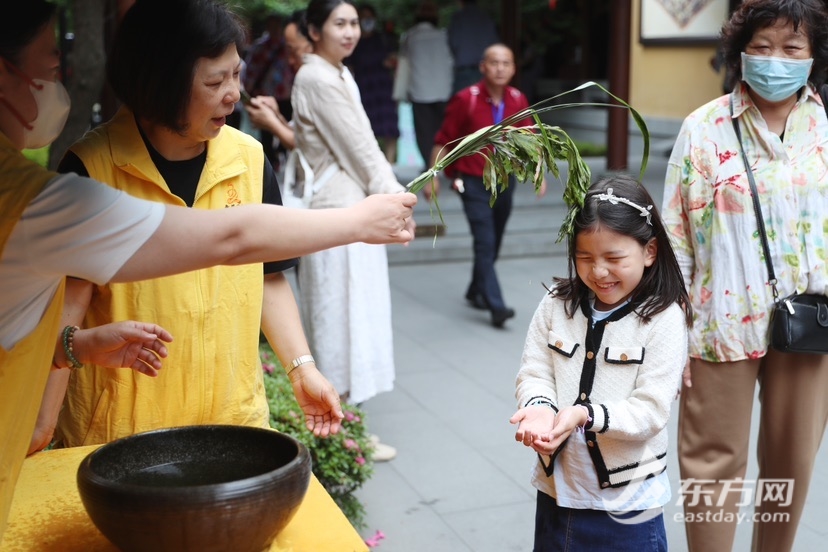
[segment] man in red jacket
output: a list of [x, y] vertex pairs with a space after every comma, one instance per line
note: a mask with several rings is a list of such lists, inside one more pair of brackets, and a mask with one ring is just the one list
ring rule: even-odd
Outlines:
[[[515, 315], [515, 311], [505, 304], [494, 267], [511, 210], [515, 179], [510, 177], [509, 187], [499, 194], [493, 207], [489, 206], [490, 193], [484, 186], [482, 176], [486, 159], [479, 155], [470, 155], [462, 158], [447, 168], [446, 174], [455, 180], [454, 187], [460, 194], [473, 237], [474, 261], [472, 279], [465, 296], [471, 307], [490, 310], [492, 325], [502, 327], [507, 320]], [[484, 127], [492, 125], [528, 107], [528, 101], [520, 91], [508, 85], [515, 73], [515, 63], [512, 51], [504, 44], [494, 44], [486, 49], [480, 63], [481, 81], [456, 93], [447, 105], [443, 123], [435, 138], [431, 158], [431, 166], [449, 152], [452, 145], [441, 151], [446, 145]], [[439, 183], [436, 177], [432, 185], [424, 187], [424, 195], [428, 201], [439, 192]], [[532, 124], [531, 117], [519, 122], [516, 126], [528, 126]], [[545, 193], [545, 181], [540, 194]]]

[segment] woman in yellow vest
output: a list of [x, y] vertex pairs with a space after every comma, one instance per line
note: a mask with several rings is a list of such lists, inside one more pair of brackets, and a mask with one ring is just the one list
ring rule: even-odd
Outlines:
[[[306, 415], [325, 420], [314, 429], [322, 437], [338, 430], [342, 415], [337, 392], [316, 368], [307, 343], [291, 287], [282, 271], [296, 265], [296, 259], [283, 262], [212, 268], [154, 280], [99, 286], [84, 296], [89, 303], [82, 326], [94, 326], [124, 319], [152, 319], [179, 337], [165, 362], [165, 370], [154, 380], [126, 371], [83, 370], [72, 373], [55, 435], [62, 447], [98, 444], [143, 431], [174, 426], [215, 423], [269, 427], [269, 414], [258, 347], [261, 328], [285, 367], [289, 370], [294, 391]], [[225, 123], [239, 97], [240, 49], [246, 32], [238, 19], [225, 5], [213, 0], [144, 0], [133, 5], [122, 20], [107, 63], [108, 81], [123, 106], [114, 118], [91, 131], [71, 148], [58, 171], [87, 175], [135, 196], [163, 203], [202, 209], [224, 209], [265, 202], [282, 203], [275, 176], [259, 142]], [[52, 377], [66, 379], [66, 373], [58, 372]]]
[[141, 200], [77, 175], [57, 175], [27, 160], [19, 150], [50, 144], [62, 128], [69, 101], [64, 89], [56, 80], [59, 64], [53, 20], [54, 7], [43, 0], [16, 3], [13, 12], [0, 16], [0, 444], [0, 540], [4, 530], [15, 483], [31, 437], [60, 328], [65, 276], [69, 274], [99, 283], [152, 278], [220, 264], [239, 264], [291, 258], [329, 247], [360, 241], [372, 243], [405, 243], [413, 237], [404, 227], [417, 198], [410, 194], [372, 196], [352, 208], [323, 211], [300, 211], [271, 206], [244, 206], [216, 211], [179, 208]]

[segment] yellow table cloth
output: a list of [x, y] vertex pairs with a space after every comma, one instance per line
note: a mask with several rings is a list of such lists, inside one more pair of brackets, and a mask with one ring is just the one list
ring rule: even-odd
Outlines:
[[[88, 446], [40, 452], [26, 459], [23, 465], [15, 491], [8, 526], [0, 546], [1, 552], [116, 552], [117, 548], [100, 533], [86, 513], [77, 490], [76, 476], [79, 463], [98, 446]], [[299, 509], [287, 527], [279, 534], [270, 548], [270, 552], [368, 552], [367, 546], [316, 478], [312, 475], [308, 491]]]

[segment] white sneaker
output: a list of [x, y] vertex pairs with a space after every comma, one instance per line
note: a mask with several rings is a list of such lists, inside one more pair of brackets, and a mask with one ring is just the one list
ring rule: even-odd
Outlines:
[[396, 457], [397, 451], [394, 447], [380, 442], [380, 440], [378, 436], [371, 434], [369, 436], [369, 440], [372, 446], [372, 453], [371, 457], [374, 462], [384, 462], [389, 461]]

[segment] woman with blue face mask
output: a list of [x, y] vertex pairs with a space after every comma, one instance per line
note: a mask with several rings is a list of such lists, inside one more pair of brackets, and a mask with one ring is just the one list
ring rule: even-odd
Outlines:
[[[681, 477], [694, 497], [684, 501], [688, 545], [691, 551], [732, 550], [740, 501], [755, 504], [753, 550], [786, 551], [792, 548], [828, 415], [828, 355], [782, 353], [769, 348], [768, 330], [774, 295], [765, 262], [746, 165], [753, 175], [780, 297], [798, 293], [827, 294], [826, 231], [828, 227], [828, 118], [818, 91], [825, 81], [828, 64], [828, 14], [822, 0], [745, 0], [721, 30], [725, 61], [739, 78], [732, 92], [696, 109], [684, 122], [669, 161], [662, 214], [680, 263], [695, 316], [689, 342], [689, 357], [681, 396], [678, 448]], [[752, 410], [757, 381], [761, 403], [757, 480], [745, 481]], [[781, 486], [775, 496], [763, 490], [762, 481], [778, 481]]]

